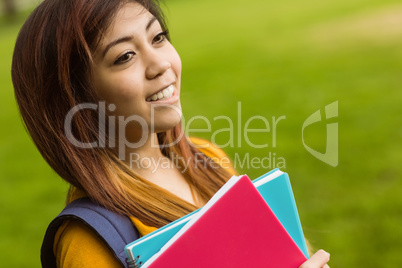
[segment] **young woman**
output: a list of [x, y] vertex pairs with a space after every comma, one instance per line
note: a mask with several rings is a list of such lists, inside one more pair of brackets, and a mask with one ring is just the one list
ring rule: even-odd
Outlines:
[[[225, 157], [224, 153], [205, 141], [184, 137], [181, 122], [180, 89], [181, 69], [180, 58], [170, 42], [165, 21], [157, 2], [150, 0], [129, 1], [125, 0], [44, 0], [31, 15], [21, 30], [15, 48], [12, 70], [12, 75], [17, 101], [28, 131], [42, 155], [55, 171], [71, 185], [67, 202], [86, 196], [109, 210], [128, 215], [142, 236], [193, 211], [203, 205], [235, 172], [232, 168], [218, 166], [210, 158]], [[78, 221], [70, 220], [63, 223], [55, 236], [54, 251], [58, 267], [116, 267], [120, 265], [106, 246], [88, 227]], [[329, 254], [321, 250], [300, 267], [328, 267]], [[198, 148], [201, 143], [204, 149]]]

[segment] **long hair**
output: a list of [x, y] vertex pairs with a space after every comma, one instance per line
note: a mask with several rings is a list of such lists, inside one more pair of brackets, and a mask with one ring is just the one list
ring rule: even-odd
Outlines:
[[[14, 52], [12, 66], [12, 79], [19, 108], [27, 130], [43, 157], [56, 172], [67, 182], [81, 190], [93, 200], [113, 211], [136, 217], [146, 225], [160, 227], [196, 209], [196, 207], [141, 177], [118, 158], [115, 151], [106, 147], [95, 146], [86, 149], [77, 147], [69, 141], [64, 128], [65, 117], [72, 108], [83, 103], [97, 103], [99, 99], [89, 78], [91, 70], [92, 56], [104, 33], [118, 11], [128, 0], [44, 0], [29, 17], [19, 33]], [[206, 201], [223, 185], [230, 175], [222, 168], [216, 168], [208, 157], [203, 154], [184, 137], [181, 123], [170, 130], [157, 134], [160, 145], [166, 145], [176, 141], [175, 146], [165, 146], [160, 150], [166, 156], [178, 155], [180, 160], [179, 166], [189, 184], [196, 192], [202, 201]], [[89, 143], [100, 139], [98, 111], [86, 109], [75, 113], [72, 123], [72, 131], [77, 140], [83, 143]], [[163, 14], [157, 1], [150, 0], [136, 0], [157, 18], [163, 29], [167, 29]], [[203, 161], [193, 161], [201, 156]]]

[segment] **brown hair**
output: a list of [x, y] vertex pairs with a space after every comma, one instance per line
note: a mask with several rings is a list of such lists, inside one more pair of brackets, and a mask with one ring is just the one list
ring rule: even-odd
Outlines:
[[[27, 129], [37, 147], [50, 166], [66, 181], [85, 192], [90, 198], [111, 210], [136, 217], [144, 223], [150, 226], [160, 227], [196, 209], [196, 207], [141, 177], [119, 160], [114, 149], [96, 147], [85, 149], [74, 146], [65, 134], [64, 123], [65, 117], [72, 108], [82, 103], [96, 103], [98, 100], [90, 80], [92, 54], [99, 42], [102, 35], [122, 5], [128, 2], [124, 0], [44, 0], [30, 16], [20, 31], [15, 47], [12, 66], [12, 77], [19, 108]], [[158, 134], [158, 141], [162, 145], [178, 140], [177, 145], [162, 147], [162, 153], [170, 158], [173, 153], [180, 156], [182, 169], [188, 161], [184, 175], [189, 184], [196, 192], [202, 201], [207, 201], [224, 183], [230, 175], [222, 168], [216, 168], [208, 157], [202, 154], [204, 162], [194, 160], [200, 151], [184, 138], [181, 123], [171, 130]], [[100, 139], [98, 116], [96, 111], [80, 110], [74, 117], [72, 124], [73, 132], [78, 141], [85, 143]], [[136, 0], [157, 18], [165, 31], [166, 24], [158, 2], [150, 0]]]

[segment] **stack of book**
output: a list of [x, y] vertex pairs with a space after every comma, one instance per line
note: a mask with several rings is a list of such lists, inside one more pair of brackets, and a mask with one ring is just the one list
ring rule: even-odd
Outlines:
[[127, 245], [125, 249], [129, 261], [133, 267], [150, 268], [165, 267], [193, 268], [220, 267], [262, 267], [285, 268], [298, 268], [308, 257], [308, 252], [288, 175], [277, 169], [275, 169], [256, 179], [252, 182], [247, 175], [232, 177], [210, 200], [204, 207], [161, 228]]

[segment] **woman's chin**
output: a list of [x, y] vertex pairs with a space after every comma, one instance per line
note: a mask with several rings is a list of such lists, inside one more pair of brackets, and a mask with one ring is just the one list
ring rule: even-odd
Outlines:
[[181, 123], [181, 121], [182, 117], [176, 114], [175, 116], [171, 116], [167, 117], [166, 115], [163, 119], [164, 120], [154, 120], [156, 121], [151, 124], [151, 132], [159, 133], [162, 132], [170, 130], [176, 126]]

